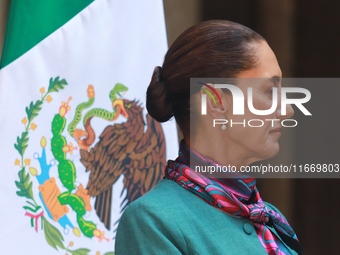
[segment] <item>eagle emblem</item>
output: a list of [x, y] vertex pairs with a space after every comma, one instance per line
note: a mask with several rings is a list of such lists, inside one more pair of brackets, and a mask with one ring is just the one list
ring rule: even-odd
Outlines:
[[[37, 231], [44, 231], [45, 237], [49, 245], [58, 250], [64, 250], [70, 254], [77, 255], [89, 254], [91, 250], [87, 248], [81, 248], [75, 249], [76, 243], [71, 237], [96, 238], [99, 243], [111, 240], [119, 219], [113, 222], [111, 218], [113, 196], [118, 196], [121, 202], [119, 206], [121, 213], [127, 205], [150, 190], [160, 180], [166, 164], [165, 139], [161, 125], [148, 114], [144, 117], [142, 104], [135, 100], [128, 100], [122, 97], [129, 89], [118, 82], [109, 93], [112, 108], [109, 110], [91, 107], [95, 104], [95, 90], [93, 85], [89, 85], [87, 89], [87, 102], [72, 106], [72, 96], [62, 102], [52, 120], [49, 140], [42, 136], [40, 140], [41, 151], [33, 153], [33, 162], [27, 152], [30, 132], [38, 130], [38, 125], [32, 122], [38, 116], [45, 102], [50, 103], [53, 99], [50, 93], [64, 89], [67, 84], [66, 79], [51, 78], [47, 92], [44, 87], [40, 89], [41, 99], [31, 103], [26, 109], [27, 116], [21, 120], [25, 127], [14, 146], [21, 156], [15, 160], [15, 165], [21, 168], [18, 174], [19, 180], [15, 182], [18, 189], [17, 195], [26, 198], [26, 204], [22, 207], [31, 221], [31, 226]], [[113, 187], [121, 175], [124, 175], [123, 188], [119, 194], [114, 194]], [[93, 123], [100, 119], [108, 124], [101, 130], [94, 130]], [[72, 157], [77, 154], [84, 168], [78, 170]], [[78, 179], [80, 171], [87, 172], [88, 180]], [[68, 116], [72, 107], [76, 107], [74, 117]], [[110, 250], [103, 255], [110, 255], [115, 254]], [[71, 118], [68, 125], [66, 117]], [[72, 240], [66, 245], [66, 239]]]

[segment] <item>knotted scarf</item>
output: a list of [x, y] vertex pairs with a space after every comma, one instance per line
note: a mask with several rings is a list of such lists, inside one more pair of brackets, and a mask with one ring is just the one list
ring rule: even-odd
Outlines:
[[212, 176], [206, 177], [206, 175], [194, 170], [194, 166], [213, 166], [222, 168], [222, 166], [191, 149], [185, 143], [183, 139], [180, 144], [179, 156], [175, 161], [171, 160], [168, 161], [163, 179], [169, 179], [174, 181], [183, 187], [192, 192], [209, 204], [218, 208], [233, 216], [249, 219], [253, 222], [257, 234], [263, 246], [268, 254], [272, 255], [276, 254], [281, 255], [291, 255], [290, 251], [285, 247], [281, 241], [267, 226], [273, 227], [281, 238], [284, 243], [299, 254], [302, 254], [301, 248], [297, 236], [285, 218], [276, 212], [266, 207], [261, 198], [256, 186], [256, 178], [243, 175], [239, 173], [233, 173], [229, 171], [228, 178], [219, 178]]

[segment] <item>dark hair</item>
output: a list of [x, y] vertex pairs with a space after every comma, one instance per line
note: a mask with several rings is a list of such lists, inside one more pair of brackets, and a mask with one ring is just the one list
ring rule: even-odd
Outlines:
[[210, 20], [198, 24], [189, 28], [180, 35], [171, 46], [166, 54], [162, 68], [158, 65], [155, 69], [149, 86], [147, 90], [147, 97], [146, 106], [149, 113], [153, 118], [160, 122], [164, 122], [174, 116], [185, 137], [189, 135], [190, 131], [190, 78], [233, 78], [242, 71], [248, 70], [256, 66], [256, 56], [254, 48], [251, 43], [258, 42], [265, 39], [254, 31], [240, 24], [224, 20]]

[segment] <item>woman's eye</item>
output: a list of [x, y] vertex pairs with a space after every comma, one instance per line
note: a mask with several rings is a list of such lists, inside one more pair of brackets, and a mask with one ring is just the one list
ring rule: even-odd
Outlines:
[[273, 96], [274, 90], [275, 90], [277, 94], [278, 88], [278, 87], [274, 85], [275, 86], [272, 86], [269, 90], [268, 89], [266, 93], [271, 96]]
[[271, 89], [266, 92], [271, 95], [273, 94], [273, 89], [274, 87], [271, 88]]

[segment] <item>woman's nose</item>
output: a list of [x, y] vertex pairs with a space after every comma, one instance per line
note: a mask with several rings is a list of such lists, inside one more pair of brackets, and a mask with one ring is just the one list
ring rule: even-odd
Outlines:
[[282, 115], [282, 110], [280, 107], [277, 111], [277, 115], [278, 115], [277, 117], [281, 119], [285, 119], [290, 118], [294, 115], [294, 111], [291, 105], [289, 104], [287, 105], [286, 106], [286, 115]]
[[287, 105], [286, 111], [287, 115], [287, 118], [291, 118], [294, 114], [294, 111], [291, 105], [289, 105], [291, 104]]

